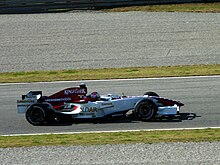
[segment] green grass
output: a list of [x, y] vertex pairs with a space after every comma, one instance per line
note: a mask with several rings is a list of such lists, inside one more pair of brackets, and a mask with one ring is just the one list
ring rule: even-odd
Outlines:
[[20, 72], [0, 73], [0, 83], [4, 83], [25, 82], [39, 82], [39, 81], [43, 82], [58, 81], [81, 80], [90, 80], [109, 79], [132, 78], [145, 78], [160, 77], [183, 76], [197, 76], [216, 75], [220, 75], [220, 64], [212, 65], [200, 65], [182, 66], [178, 66], [146, 67], [124, 68], [115, 68], [93, 69], [87, 69], [52, 71], [42, 71], [24, 72]]
[[177, 4], [159, 5], [154, 5], [138, 6], [124, 7], [108, 9], [104, 9], [103, 11], [108, 12], [120, 12], [137, 11], [155, 12], [210, 12], [219, 13], [220, 11], [220, 2], [215, 2], [217, 3], [193, 3]]
[[43, 146], [49, 146], [54, 145], [52, 146], [63, 145], [92, 145], [115, 144], [122, 144], [143, 143], [147, 143], [152, 144], [150, 143], [171, 142], [207, 142], [220, 141], [220, 129], [206, 129], [202, 130], [189, 130], [167, 131], [146, 131], [128, 132], [106, 133], [92, 133], [70, 134], [62, 134], [64, 135], [58, 134], [54, 135], [54, 134], [47, 135], [13, 136], [0, 136], [0, 148], [15, 147]]

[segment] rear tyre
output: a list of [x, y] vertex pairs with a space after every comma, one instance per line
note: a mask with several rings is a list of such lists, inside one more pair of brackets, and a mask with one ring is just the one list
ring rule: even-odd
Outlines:
[[149, 121], [154, 118], [157, 112], [157, 108], [158, 109], [156, 105], [152, 100], [145, 99], [140, 101], [136, 104], [134, 111], [135, 116], [140, 120], [143, 121]]
[[32, 106], [26, 111], [26, 115], [25, 115], [28, 122], [33, 125], [37, 126], [42, 125], [44, 125], [46, 121], [46, 113], [44, 109], [42, 107], [33, 105], [34, 106]]
[[154, 96], [158, 97], [160, 96], [156, 93], [154, 92], [147, 92], [143, 95]]

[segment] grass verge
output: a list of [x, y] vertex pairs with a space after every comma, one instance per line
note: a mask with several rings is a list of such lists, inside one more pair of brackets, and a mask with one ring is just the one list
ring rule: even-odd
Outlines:
[[42, 146], [46, 146], [69, 145], [92, 145], [115, 144], [122, 144], [143, 143], [147, 143], [152, 144], [150, 143], [169, 142], [207, 142], [220, 141], [220, 129], [205, 129], [203, 130], [189, 130], [167, 131], [148, 131], [128, 132], [106, 133], [92, 133], [72, 134], [54, 135], [56, 134], [46, 135], [41, 135], [19, 136], [0, 136], [0, 148], [15, 147], [19, 147]]
[[95, 69], [87, 69], [52, 71], [44, 71], [22, 72], [0, 73], [0, 83], [4, 83], [25, 82], [40, 82], [60, 81], [83, 80], [91, 80], [108, 79], [131, 78], [144, 78], [161, 77], [194, 76], [220, 75], [220, 64], [212, 65], [199, 65], [181, 66], [177, 66], [145, 67], [123, 68], [117, 68]]
[[105, 9], [101, 11], [110, 12], [120, 12], [137, 11], [155, 12], [210, 12], [219, 13], [220, 11], [220, 2], [215, 2], [217, 3], [194, 3], [176, 4], [158, 5], [153, 5], [139, 6], [121, 7], [119, 8]]

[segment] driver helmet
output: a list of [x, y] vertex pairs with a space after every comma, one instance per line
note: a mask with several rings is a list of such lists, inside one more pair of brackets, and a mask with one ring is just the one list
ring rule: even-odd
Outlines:
[[100, 98], [100, 96], [98, 92], [92, 92], [90, 95], [91, 98], [98, 99]]

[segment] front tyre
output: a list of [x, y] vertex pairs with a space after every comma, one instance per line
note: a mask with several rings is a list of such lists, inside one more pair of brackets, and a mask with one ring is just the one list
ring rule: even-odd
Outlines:
[[28, 122], [33, 125], [37, 126], [45, 124], [46, 120], [46, 115], [45, 110], [41, 107], [36, 105], [35, 107], [35, 105], [31, 107], [26, 111], [26, 115], [25, 115]]
[[136, 105], [134, 111], [135, 116], [140, 120], [143, 121], [149, 121], [154, 118], [157, 112], [157, 108], [158, 109], [155, 103], [151, 100], [144, 99], [144, 100], [139, 101]]

